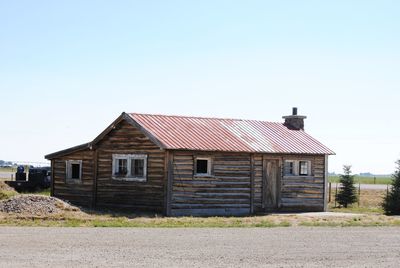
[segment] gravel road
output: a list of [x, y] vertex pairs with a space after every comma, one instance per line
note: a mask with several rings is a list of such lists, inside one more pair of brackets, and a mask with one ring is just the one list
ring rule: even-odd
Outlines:
[[2, 227], [0, 231], [0, 267], [164, 267], [311, 267], [398, 267], [400, 260], [400, 228], [323, 228], [298, 227], [265, 229], [261, 228], [225, 229], [171, 229], [119, 228], [46, 228]]

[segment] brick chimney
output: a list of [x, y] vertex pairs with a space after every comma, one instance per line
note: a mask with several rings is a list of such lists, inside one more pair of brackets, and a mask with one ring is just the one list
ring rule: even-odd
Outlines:
[[292, 130], [304, 130], [304, 119], [308, 118], [305, 116], [297, 115], [297, 107], [293, 107], [292, 111], [292, 115], [287, 116], [283, 116], [283, 119], [285, 119], [285, 121], [284, 125], [288, 128]]

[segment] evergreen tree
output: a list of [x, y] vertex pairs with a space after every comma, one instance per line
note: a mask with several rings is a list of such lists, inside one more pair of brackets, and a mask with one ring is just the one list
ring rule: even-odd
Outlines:
[[336, 197], [337, 202], [342, 206], [346, 207], [347, 209], [347, 206], [352, 204], [356, 202], [357, 200], [356, 189], [354, 185], [354, 175], [351, 175], [351, 166], [344, 165], [343, 168], [344, 174], [340, 175], [340, 181], [341, 185], [339, 189], [339, 191]]
[[400, 161], [399, 159], [396, 163], [397, 166], [395, 171], [393, 175], [392, 174], [393, 179], [391, 183], [391, 189], [388, 194], [384, 199], [382, 206], [386, 214], [389, 215], [400, 214]]

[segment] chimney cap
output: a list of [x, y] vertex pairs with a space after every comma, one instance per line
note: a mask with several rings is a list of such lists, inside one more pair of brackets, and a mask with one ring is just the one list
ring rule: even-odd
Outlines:
[[298, 108], [296, 107], [292, 107], [292, 115], [283, 116], [282, 118], [284, 119], [291, 118], [305, 119], [308, 117], [306, 116], [298, 115]]

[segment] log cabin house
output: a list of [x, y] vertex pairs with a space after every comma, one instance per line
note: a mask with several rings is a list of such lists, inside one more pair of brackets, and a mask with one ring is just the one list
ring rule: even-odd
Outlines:
[[123, 113], [93, 141], [44, 156], [51, 161], [53, 178], [50, 195], [84, 206], [158, 212], [168, 216], [193, 215], [243, 215], [279, 211], [325, 211], [327, 207], [327, 184], [328, 156], [335, 153], [303, 131], [305, 116], [297, 115], [297, 108], [293, 108], [292, 115], [284, 116], [285, 123], [246, 120]]

